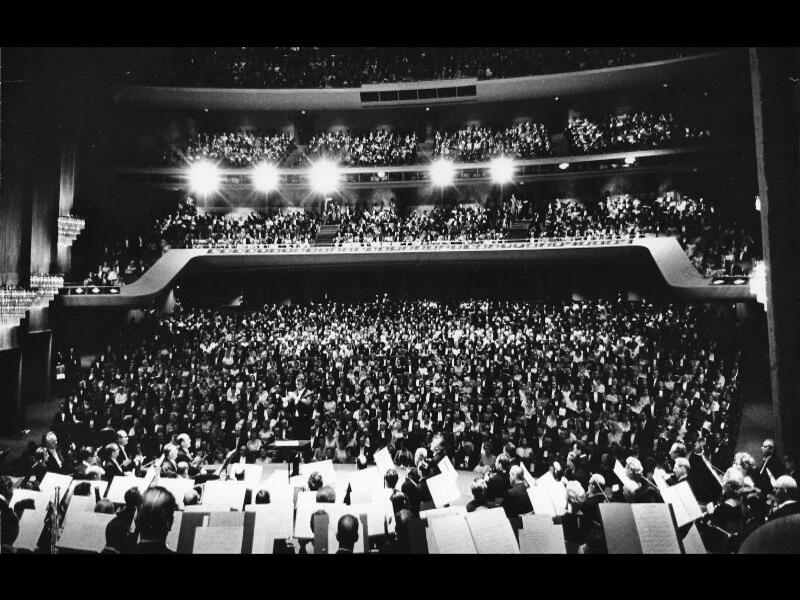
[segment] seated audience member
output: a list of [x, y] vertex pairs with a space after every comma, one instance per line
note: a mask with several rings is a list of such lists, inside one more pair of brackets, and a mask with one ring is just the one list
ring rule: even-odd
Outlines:
[[352, 554], [355, 544], [359, 540], [358, 527], [358, 521], [353, 515], [344, 515], [338, 520], [336, 538], [339, 543], [339, 548], [336, 554]]
[[166, 545], [166, 539], [172, 527], [175, 511], [177, 507], [174, 496], [167, 490], [159, 486], [149, 488], [143, 494], [136, 521], [137, 528], [139, 532], [139, 540], [132, 552], [139, 554], [175, 554]]
[[797, 484], [795, 480], [789, 476], [785, 475], [781, 475], [776, 480], [773, 486], [774, 506], [768, 520], [774, 520], [789, 515], [800, 514], [800, 502], [797, 501]]

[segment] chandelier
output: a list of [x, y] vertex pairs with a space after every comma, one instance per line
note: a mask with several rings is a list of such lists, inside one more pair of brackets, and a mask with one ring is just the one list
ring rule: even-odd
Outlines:
[[765, 311], [767, 308], [766, 271], [765, 264], [763, 260], [754, 261], [754, 265], [751, 271], [749, 281], [750, 292], [755, 296], [758, 302], [764, 305]]
[[85, 220], [71, 215], [62, 215], [58, 217], [58, 246], [70, 246], [85, 227]]
[[36, 296], [36, 292], [16, 287], [0, 287], [0, 326], [7, 327], [16, 327], [33, 304]]
[[42, 273], [38, 273], [30, 275], [30, 286], [35, 293], [35, 298], [33, 302], [33, 307], [38, 308], [46, 308], [64, 285], [64, 278], [59, 275], [54, 275]]

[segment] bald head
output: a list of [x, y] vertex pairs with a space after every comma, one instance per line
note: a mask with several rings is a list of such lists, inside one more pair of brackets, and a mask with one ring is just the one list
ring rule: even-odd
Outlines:
[[797, 500], [797, 481], [792, 477], [787, 475], [783, 475], [777, 478], [773, 486], [775, 497], [778, 503], [781, 504], [788, 501]]
[[340, 547], [352, 550], [359, 538], [358, 531], [358, 520], [353, 515], [344, 515], [339, 519], [336, 537]]

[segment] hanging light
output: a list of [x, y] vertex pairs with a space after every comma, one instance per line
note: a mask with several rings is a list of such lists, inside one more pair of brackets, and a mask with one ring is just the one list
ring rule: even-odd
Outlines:
[[58, 246], [67, 247], [71, 245], [85, 227], [85, 220], [71, 215], [60, 215], [58, 218]]

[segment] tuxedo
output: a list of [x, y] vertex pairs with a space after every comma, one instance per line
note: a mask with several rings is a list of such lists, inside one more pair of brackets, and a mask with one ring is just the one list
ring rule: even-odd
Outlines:
[[800, 514], [800, 502], [794, 501], [790, 501], [785, 503], [771, 514], [768, 519], [770, 521], [778, 519], [786, 516]]
[[109, 459], [103, 463], [103, 468], [105, 472], [104, 480], [110, 481], [116, 476], [124, 476], [124, 471], [117, 461]]
[[507, 517], [510, 519], [532, 512], [533, 508], [524, 482], [518, 482], [507, 491], [504, 497], [503, 504]]
[[783, 467], [780, 460], [774, 454], [762, 461], [762, 463], [759, 468], [757, 476], [754, 478], [756, 486], [767, 494], [773, 490], [769, 473], [776, 479], [783, 474]]
[[169, 549], [164, 541], [139, 541], [133, 549], [133, 554], [165, 554], [169, 555], [176, 554], [175, 552]]
[[176, 464], [169, 459], [165, 459], [162, 463], [160, 471], [160, 476], [168, 478], [176, 478], [178, 477]]
[[58, 448], [48, 449], [46, 451], [46, 463], [47, 471], [62, 474], [68, 474], [70, 470]]

